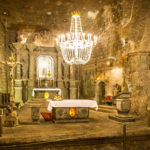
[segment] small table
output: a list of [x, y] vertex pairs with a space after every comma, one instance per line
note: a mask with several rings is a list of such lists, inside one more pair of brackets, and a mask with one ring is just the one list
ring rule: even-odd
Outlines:
[[83, 99], [77, 100], [78, 99], [69, 100], [65, 99], [67, 100], [57, 101], [47, 100], [49, 101], [48, 110], [51, 111], [52, 111], [52, 116], [54, 123], [72, 122], [85, 122], [89, 121], [89, 107], [95, 108], [98, 109], [98, 105], [97, 105], [96, 101], [92, 100], [87, 100]]

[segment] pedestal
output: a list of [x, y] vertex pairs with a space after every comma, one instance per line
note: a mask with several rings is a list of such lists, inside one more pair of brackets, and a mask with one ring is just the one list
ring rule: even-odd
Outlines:
[[40, 109], [41, 105], [37, 104], [33, 104], [32, 106], [31, 104], [31, 114], [32, 122], [36, 124], [39, 124], [40, 122]]
[[14, 90], [15, 88], [15, 93], [14, 97], [15, 99], [15, 103], [19, 103], [21, 107], [22, 106], [25, 104], [23, 104], [22, 95], [22, 80], [15, 80], [15, 85]]
[[119, 98], [121, 99], [116, 99], [116, 107], [119, 114], [124, 114], [125, 115], [129, 113], [131, 106], [131, 101], [127, 98]]
[[22, 96], [22, 87], [17, 87], [13, 88], [15, 89], [15, 103], [19, 103], [19, 105], [20, 107], [24, 105], [23, 103]]

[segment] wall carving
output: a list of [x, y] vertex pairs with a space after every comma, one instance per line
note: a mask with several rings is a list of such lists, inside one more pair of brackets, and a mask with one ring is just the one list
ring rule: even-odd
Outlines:
[[26, 43], [33, 43], [37, 46], [46, 47], [54, 47], [55, 45], [55, 35], [51, 32], [48, 30], [34, 31], [30, 30], [32, 31], [21, 30], [23, 31], [18, 31], [17, 36], [17, 41], [23, 44]]
[[42, 30], [42, 31], [35, 33], [34, 40], [34, 44], [38, 46], [53, 47], [55, 44], [55, 40], [54, 36], [51, 32], [46, 30]]

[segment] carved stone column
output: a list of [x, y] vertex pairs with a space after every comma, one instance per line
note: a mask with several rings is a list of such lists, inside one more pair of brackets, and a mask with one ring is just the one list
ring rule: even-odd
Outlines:
[[[24, 49], [24, 45], [20, 43], [12, 43], [14, 44], [10, 44], [10, 48], [16, 53], [16, 61], [19, 63], [20, 63], [20, 54], [23, 49]], [[17, 64], [16, 69], [16, 79], [21, 79], [21, 65], [22, 64]]]
[[99, 81], [96, 81], [95, 87], [96, 85], [95, 90], [95, 99], [97, 103], [98, 104], [99, 104], [100, 98], [100, 94], [99, 89], [100, 91], [99, 87], [100, 89], [99, 85]]
[[[14, 93], [15, 93], [14, 95], [15, 103], [19, 103], [20, 107], [21, 106], [25, 105], [23, 104], [22, 95], [22, 86], [21, 71], [21, 64], [18, 64], [16, 66], [16, 77], [14, 87]], [[24, 47], [24, 45], [20, 43], [14, 43], [10, 45], [10, 46], [16, 54], [16, 61], [19, 63], [20, 63], [20, 54]]]
[[[16, 77], [17, 79], [21, 79], [21, 64], [17, 64], [16, 68], [17, 74], [16, 72]], [[20, 53], [21, 49], [17, 49], [16, 55], [17, 53], [16, 61], [19, 62], [20, 62]]]
[[62, 96], [65, 97], [64, 92], [65, 88], [64, 90], [64, 84], [62, 78], [62, 69], [61, 64], [62, 66], [62, 60], [61, 55], [62, 54], [58, 53], [58, 78], [57, 83], [58, 87], [62, 90]]
[[61, 60], [61, 54], [59, 52], [58, 57], [58, 80], [62, 80], [62, 73]]
[[27, 47], [29, 50], [29, 73], [28, 88], [28, 100], [29, 102], [32, 98], [32, 91], [34, 87], [34, 81], [35, 67], [36, 63], [35, 65], [34, 55], [34, 52], [33, 51], [35, 47], [34, 45], [30, 44], [28, 44]]
[[77, 97], [77, 90], [75, 78], [75, 65], [71, 65], [70, 68], [70, 99], [76, 99]]
[[57, 59], [58, 58], [54, 57], [54, 73], [53, 84], [53, 88], [56, 88], [57, 82], [57, 69], [58, 71], [57, 64]]
[[64, 67], [64, 84], [65, 88], [64, 93], [64, 98], [68, 99], [69, 97], [69, 79], [68, 78], [69, 68], [68, 64], [65, 64]]
[[103, 82], [101, 81], [96, 81], [95, 88], [95, 99], [97, 103], [98, 104], [102, 104], [102, 100], [104, 99], [103, 92], [103, 87], [104, 89]]

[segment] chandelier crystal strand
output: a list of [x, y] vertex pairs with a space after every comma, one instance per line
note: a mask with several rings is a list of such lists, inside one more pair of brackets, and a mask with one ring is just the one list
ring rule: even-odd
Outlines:
[[60, 48], [64, 59], [66, 63], [70, 64], [83, 64], [87, 63], [90, 59], [92, 51], [93, 46], [96, 45], [97, 41], [97, 37], [95, 35], [93, 38], [91, 34], [88, 34], [86, 37], [86, 34], [82, 32], [82, 28], [80, 16], [80, 13], [76, 12], [75, 11], [72, 15], [71, 21], [70, 32], [71, 33], [67, 33], [66, 36], [63, 34], [60, 36], [59, 34], [58, 37], [56, 40], [56, 43]]

